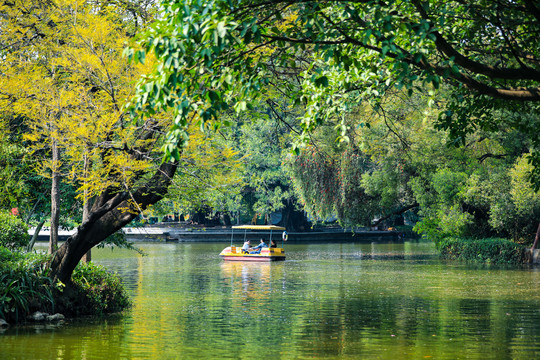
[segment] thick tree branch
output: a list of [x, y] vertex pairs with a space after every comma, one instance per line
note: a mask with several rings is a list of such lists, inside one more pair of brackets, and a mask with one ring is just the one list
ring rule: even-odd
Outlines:
[[[496, 98], [523, 101], [540, 101], [540, 87], [519, 87], [511, 88], [496, 87], [480, 81], [466, 74], [462, 71], [455, 73], [448, 67], [437, 66], [424, 60], [415, 61], [413, 55], [404, 49], [398, 47], [401, 54], [390, 52], [383, 52], [383, 48], [367, 44], [352, 37], [337, 24], [333, 23], [327, 15], [321, 14], [341, 35], [343, 39], [325, 39], [315, 40], [311, 38], [294, 38], [283, 36], [263, 35], [266, 39], [277, 41], [284, 41], [292, 44], [321, 45], [333, 45], [352, 44], [382, 54], [386, 57], [405, 62], [411, 65], [437, 74], [444, 77], [451, 77], [473, 91]], [[540, 81], [540, 72], [529, 67], [516, 69], [502, 69], [474, 61], [464, 56], [453, 48], [439, 33], [435, 31], [437, 48], [445, 55], [454, 58], [455, 63], [465, 70], [490, 77], [505, 80], [527, 80]], [[427, 13], [417, 0], [413, 0], [422, 16], [429, 20]], [[367, 26], [361, 19], [360, 26]]]
[[[113, 198], [107, 207], [107, 212], [105, 208], [97, 209], [92, 209], [89, 215], [89, 219], [78, 228], [76, 233], [67, 240], [58, 250], [51, 261], [51, 277], [56, 281], [60, 281], [66, 284], [70, 282], [71, 274], [84, 254], [133, 220], [141, 211], [161, 200], [165, 194], [177, 169], [177, 163], [163, 163], [150, 179], [142, 186], [132, 193], [132, 197], [124, 195]], [[137, 207], [132, 203], [137, 202]]]
[[372, 225], [375, 226], [379, 225], [382, 222], [388, 219], [393, 216], [402, 214], [409, 210], [410, 210], [419, 206], [419, 204], [418, 203], [414, 203], [403, 207], [394, 211], [387, 215], [382, 217], [375, 221]]
[[478, 156], [478, 161], [481, 163], [485, 160], [489, 158], [501, 159], [507, 156], [506, 154], [497, 154], [487, 153], [483, 155], [479, 157]]
[[[435, 43], [438, 50], [447, 56], [453, 58], [456, 64], [474, 73], [485, 75], [492, 78], [515, 80], [529, 80], [540, 81], [540, 72], [529, 67], [515, 68], [506, 68], [502, 69], [472, 60], [458, 52], [438, 31], [432, 29], [432, 33], [436, 38]], [[416, 0], [412, 0], [413, 3], [423, 19], [428, 20], [432, 25], [432, 21], [420, 1]]]

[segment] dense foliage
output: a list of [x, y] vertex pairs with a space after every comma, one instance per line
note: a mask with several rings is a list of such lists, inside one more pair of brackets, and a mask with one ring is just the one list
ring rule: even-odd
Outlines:
[[126, 291], [121, 283], [119, 276], [108, 272], [102, 267], [91, 264], [82, 264], [76, 268], [73, 278], [73, 286], [65, 290], [65, 285], [60, 283], [53, 284], [48, 266], [51, 256], [38, 253], [23, 253], [19, 251], [12, 251], [0, 245], [0, 317], [10, 323], [25, 322], [28, 315], [36, 311], [51, 313], [60, 312], [66, 316], [83, 315], [98, 315], [121, 311], [130, 305]]
[[74, 291], [76, 295], [71, 297], [67, 302], [65, 298], [59, 298], [60, 303], [59, 307], [69, 315], [101, 315], [107, 313], [118, 312], [126, 308], [131, 304], [127, 293], [119, 276], [116, 274], [108, 272], [103, 266], [96, 265], [92, 263], [80, 263], [73, 273], [72, 279], [74, 286], [70, 291]]
[[435, 241], [451, 236], [473, 236], [477, 237], [502, 236], [521, 241], [532, 242], [540, 217], [540, 192], [532, 190], [527, 177], [533, 166], [526, 160], [532, 139], [518, 130], [499, 128], [488, 131], [479, 130], [468, 135], [466, 146], [456, 147], [447, 131], [433, 129], [433, 124], [442, 110], [439, 104], [444, 96], [435, 95], [433, 99], [417, 96], [409, 97], [399, 93], [384, 97], [377, 107], [359, 107], [354, 115], [346, 119], [348, 142], [337, 143], [331, 127], [319, 127], [312, 136], [315, 145], [307, 148], [289, 162], [295, 187], [307, 210], [315, 217], [324, 219], [335, 214], [344, 224], [369, 226], [384, 220], [390, 226], [404, 214], [414, 223], [417, 219], [415, 230]]
[[302, 152], [299, 156], [295, 157], [290, 167], [293, 180], [302, 205], [315, 219], [330, 220], [335, 216], [344, 224], [363, 225], [369, 226], [374, 218], [379, 215], [377, 207], [373, 197], [367, 194], [359, 181], [363, 175], [372, 165], [368, 157], [356, 149], [346, 149], [339, 153], [333, 154], [319, 151], [315, 148], [309, 148]]
[[[176, 163], [161, 163], [160, 147], [164, 128], [170, 126], [171, 117], [166, 113], [156, 114], [151, 118], [132, 121], [124, 110], [124, 103], [133, 93], [133, 84], [138, 77], [150, 70], [139, 64], [128, 64], [121, 54], [125, 46], [139, 29], [152, 18], [153, 1], [21, 1], [0, 2], [0, 39], [2, 59], [0, 66], [0, 105], [3, 119], [16, 119], [20, 133], [16, 141], [26, 149], [32, 162], [31, 170], [40, 177], [36, 182], [51, 186], [43, 189], [43, 195], [50, 196], [51, 240], [57, 233], [61, 211], [70, 212], [60, 204], [64, 198], [74, 205], [69, 214], [81, 220], [71, 242], [65, 242], [51, 263], [52, 276], [67, 282], [79, 259], [89, 250], [130, 222], [137, 214], [161, 199], [176, 169]], [[31, 190], [33, 205], [23, 207], [31, 213], [37, 206], [45, 217], [48, 212], [41, 204], [40, 190]], [[50, 252], [56, 251], [55, 243], [51, 241]]]
[[15, 216], [10, 213], [4, 211], [0, 211], [0, 245], [9, 249], [15, 249], [24, 247], [28, 244], [29, 238], [28, 231], [28, 227], [19, 217]]
[[[182, 166], [176, 174], [170, 187], [165, 201], [155, 207], [157, 211], [161, 210], [167, 214], [173, 210], [180, 214], [195, 214], [200, 212], [210, 217], [217, 212], [237, 211], [237, 198], [242, 190], [243, 184], [241, 173], [243, 168], [242, 155], [237, 148], [226, 141], [220, 133], [207, 129], [205, 133], [193, 125], [190, 132], [192, 135], [190, 141], [182, 153]], [[203, 223], [203, 219], [197, 219]]]
[[20, 322], [25, 320], [27, 315], [35, 311], [52, 311], [54, 308], [54, 291], [52, 282], [48, 274], [47, 262], [49, 260], [47, 256], [36, 254], [26, 254], [16, 251], [11, 251], [8, 249], [0, 246], [0, 318], [10, 322]]
[[22, 160], [28, 152], [21, 143], [17, 141], [18, 136], [12, 134], [11, 123], [0, 114], [0, 132], [2, 135], [0, 138], [0, 208], [7, 209], [21, 206], [29, 195], [30, 187], [26, 181], [26, 176], [30, 169]]
[[[339, 140], [351, 144], [334, 153], [328, 140], [323, 149], [307, 149], [293, 167], [293, 176], [299, 197], [315, 218], [339, 215], [343, 222], [368, 224], [375, 214], [379, 221], [418, 207], [423, 220], [416, 229], [432, 238], [468, 234], [484, 236], [496, 233], [505, 236], [530, 239], [536, 224], [537, 193], [531, 192], [527, 204], [528, 218], [515, 204], [523, 180], [531, 181], [537, 190], [540, 186], [538, 120], [539, 86], [538, 49], [535, 39], [540, 30], [539, 9], [534, 2], [392, 1], [291, 2], [287, 1], [212, 1], [206, 2], [162, 0], [159, 18], [143, 36], [138, 47], [128, 51], [130, 57], [142, 62], [150, 55], [158, 57], [156, 69], [141, 81], [131, 111], [147, 116], [164, 109], [174, 109], [175, 119], [164, 147], [166, 158], [177, 158], [188, 137], [188, 123], [196, 117], [200, 123], [226, 124], [224, 114], [248, 112], [272, 100], [276, 92], [292, 106], [300, 106], [301, 144], [320, 136], [321, 126], [328, 125], [339, 132]], [[476, 183], [507, 184], [500, 194], [513, 194], [502, 200], [496, 193], [472, 195]], [[349, 167], [340, 157], [347, 152], [358, 154], [362, 165]], [[520, 182], [508, 182], [512, 167], [526, 172], [518, 177]], [[414, 93], [432, 97], [411, 105]], [[377, 126], [371, 126], [371, 114], [378, 114]], [[501, 215], [508, 210], [511, 214], [506, 222]], [[391, 110], [387, 110], [388, 102], [397, 100]], [[344, 165], [353, 175], [342, 172]]]
[[[123, 46], [129, 39], [126, 29], [129, 23], [121, 21], [123, 14], [120, 7], [114, 7], [103, 4], [102, 12], [95, 12], [94, 6], [99, 6], [88, 2], [67, 1], [56, 4], [33, 1], [23, 6], [17, 2], [4, 6], [2, 43], [12, 45], [4, 47], [0, 85], [2, 92], [1, 100], [5, 113], [21, 118], [26, 145], [40, 164], [34, 168], [43, 177], [50, 177], [56, 172], [66, 177], [65, 182], [75, 183], [78, 188], [78, 194], [81, 198], [83, 190], [88, 190], [87, 196], [96, 196], [109, 187], [122, 188], [135, 185], [138, 173], [152, 166], [146, 159], [130, 157], [130, 152], [139, 149], [148, 149], [152, 142], [147, 138], [141, 138], [141, 129], [157, 127], [160, 119], [154, 118], [152, 123], [140, 124], [141, 128], [127, 126], [122, 109], [123, 102], [130, 94], [131, 82], [144, 71], [141, 67], [127, 66], [121, 56]], [[61, 150], [59, 159], [53, 160], [51, 152], [53, 144]], [[20, 33], [20, 27], [27, 28], [28, 32]]]
[[230, 141], [236, 145], [243, 155], [244, 169], [242, 176], [246, 185], [243, 192], [245, 204], [250, 213], [267, 214], [282, 210], [287, 202], [292, 200], [290, 181], [282, 166], [284, 153], [290, 144], [290, 126], [287, 122], [281, 121], [274, 116], [266, 114], [262, 111], [268, 111], [272, 108], [275, 112], [279, 111], [270, 104], [256, 112], [252, 111], [248, 113], [249, 117], [241, 117], [237, 120], [239, 125], [236, 132], [236, 136], [232, 136]]
[[191, 136], [181, 156], [183, 166], [176, 174], [165, 201], [152, 208], [154, 214], [168, 214], [172, 209], [181, 214], [191, 214], [190, 218], [199, 223], [208, 225], [220, 223], [230, 225], [231, 219], [242, 222], [257, 221], [271, 221], [271, 214], [275, 214], [272, 219], [292, 228], [306, 225], [302, 220], [297, 218], [297, 202], [289, 176], [284, 165], [288, 156], [291, 142], [291, 134], [298, 130], [298, 114], [291, 109], [284, 109], [275, 101], [271, 103], [261, 104], [255, 109], [240, 115], [229, 112], [222, 114], [230, 126], [217, 129], [205, 129], [204, 133], [192, 126], [189, 130]]
[[[159, 59], [156, 69], [140, 83], [133, 110], [151, 114], [162, 109], [173, 108], [176, 115], [164, 148], [167, 157], [178, 157], [178, 148], [183, 146], [188, 136], [186, 131], [189, 121], [196, 114], [202, 122], [219, 119], [223, 111], [229, 109], [239, 112], [268, 99], [264, 87], [277, 86], [283, 95], [307, 107], [302, 119], [305, 141], [308, 133], [327, 120], [334, 120], [342, 131], [346, 130], [345, 115], [366, 101], [377, 101], [391, 88], [405, 89], [410, 93], [431, 86], [436, 89], [444, 82], [453, 87], [436, 126], [448, 130], [451, 138], [464, 143], [466, 136], [479, 128], [487, 130], [502, 126], [518, 129], [531, 137], [533, 144], [529, 160], [533, 165], [531, 176], [536, 187], [540, 187], [540, 166], [538, 131], [539, 75], [537, 38], [540, 31], [540, 8], [532, 1], [407, 1], [235, 1], [213, 0], [208, 2], [164, 0], [160, 2], [160, 17], [140, 41], [140, 49], [129, 50], [130, 56], [140, 61], [153, 54]], [[518, 109], [523, 113], [521, 117], [492, 116], [497, 112], [514, 111]]]
[[441, 242], [439, 245], [441, 256], [446, 259], [470, 261], [474, 262], [500, 264], [520, 264], [529, 262], [530, 254], [525, 246], [512, 242], [506, 239], [495, 238], [477, 239], [471, 239], [450, 237]]

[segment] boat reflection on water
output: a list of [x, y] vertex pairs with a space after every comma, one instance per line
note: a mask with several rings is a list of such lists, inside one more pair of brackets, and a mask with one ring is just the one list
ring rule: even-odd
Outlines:
[[283, 263], [263, 262], [222, 262], [221, 265], [222, 274], [224, 282], [230, 286], [235, 294], [242, 294], [244, 299], [249, 298], [253, 299], [262, 298], [267, 298], [272, 289], [272, 284], [275, 280], [283, 277]]

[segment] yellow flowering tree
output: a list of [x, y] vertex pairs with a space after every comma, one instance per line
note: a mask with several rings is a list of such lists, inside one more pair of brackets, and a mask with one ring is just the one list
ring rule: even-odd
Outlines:
[[3, 61], [0, 66], [0, 99], [3, 111], [24, 119], [25, 140], [35, 155], [37, 170], [44, 176], [53, 177], [51, 227], [57, 227], [60, 180], [76, 184], [78, 196], [90, 205], [76, 233], [57, 250], [52, 246], [50, 251], [57, 251], [51, 264], [53, 278], [67, 283], [75, 266], [86, 252], [131, 221], [141, 211], [162, 198], [176, 169], [176, 162], [161, 163], [161, 156], [154, 151], [159, 151], [162, 126], [166, 126], [168, 119], [157, 115], [134, 121], [123, 110], [124, 102], [131, 94], [134, 81], [145, 70], [145, 65], [128, 64], [122, 56], [123, 49], [136, 28], [150, 17], [139, 2], [123, 2], [67, 0], [39, 1], [6, 1], [0, 4], [0, 24]]

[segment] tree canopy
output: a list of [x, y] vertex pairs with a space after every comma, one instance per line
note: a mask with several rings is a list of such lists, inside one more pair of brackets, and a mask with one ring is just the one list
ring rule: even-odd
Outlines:
[[[376, 102], [392, 86], [412, 92], [438, 88], [444, 82], [454, 88], [435, 126], [449, 130], [452, 138], [463, 144], [467, 135], [479, 128], [486, 129], [509, 126], [533, 135], [538, 133], [538, 106], [540, 99], [540, 57], [537, 39], [540, 34], [540, 9], [535, 1], [369, 1], [182, 1], [162, 0], [160, 17], [142, 38], [140, 47], [129, 50], [130, 56], [143, 62], [148, 53], [155, 54], [158, 59], [156, 70], [141, 81], [132, 111], [152, 112], [165, 108], [174, 108], [176, 117], [164, 148], [166, 157], [178, 157], [178, 149], [187, 140], [186, 125], [193, 114], [198, 114], [200, 121], [219, 120], [220, 111], [231, 108], [241, 112], [265, 96], [262, 88], [282, 81], [289, 86], [281, 86], [280, 91], [297, 103], [303, 103], [306, 109], [302, 124], [305, 133], [329, 119], [337, 119], [339, 128], [345, 133], [344, 115], [365, 101]], [[534, 166], [531, 175], [536, 188], [540, 187], [540, 157], [537, 150], [540, 145], [537, 135], [531, 146], [529, 160]], [[492, 117], [496, 111], [514, 111], [519, 107], [523, 116], [517, 118]]]

